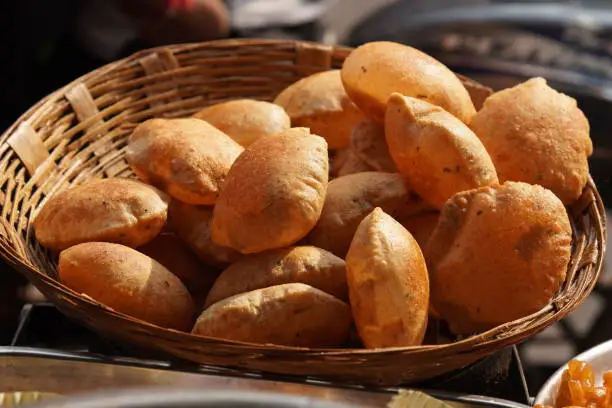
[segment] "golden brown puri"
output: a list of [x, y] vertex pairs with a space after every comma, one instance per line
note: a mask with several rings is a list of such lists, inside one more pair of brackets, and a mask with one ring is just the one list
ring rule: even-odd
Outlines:
[[375, 171], [386, 172], [397, 172], [397, 168], [391, 157], [385, 137], [385, 131], [383, 126], [373, 121], [365, 119], [356, 125], [351, 132], [350, 147], [355, 154], [364, 162]]
[[420, 345], [424, 338], [428, 320], [429, 288], [428, 273], [423, 255], [417, 243], [409, 232], [380, 208], [376, 208], [360, 223], [352, 242], [346, 260], [350, 303], [354, 320], [365, 348], [398, 347]]
[[334, 174], [335, 177], [340, 177], [352, 174], [364, 172], [369, 171], [373, 171], [375, 170], [371, 167], [364, 161], [350, 148], [349, 148], [344, 162], [341, 167], [338, 167]]
[[307, 240], [311, 245], [328, 250], [341, 258], [345, 257], [354, 234], [361, 221], [376, 207], [380, 207], [393, 216], [401, 219], [420, 212], [427, 206], [419, 197], [410, 190], [403, 176], [397, 173], [363, 172], [337, 178], [330, 181], [321, 216], [317, 224], [308, 236]]
[[276, 136], [263, 137], [248, 147], [242, 155], [238, 158], [230, 171], [213, 212], [212, 229], [212, 239], [217, 244], [231, 247], [245, 254], [286, 247], [302, 239], [314, 226], [318, 220], [322, 209], [328, 182], [328, 156], [327, 145], [324, 139], [311, 133], [306, 128], [293, 128]]
[[321, 290], [342, 300], [347, 300], [346, 271], [344, 260], [322, 249], [310, 246], [295, 246], [246, 256], [225, 269], [215, 282], [206, 300], [207, 306], [229, 297], [242, 293], [271, 286], [289, 283], [303, 283]]
[[440, 214], [439, 212], [425, 211], [424, 212], [401, 219], [398, 220], [413, 236], [421, 248], [424, 248], [427, 242], [437, 225]]
[[209, 205], [214, 204], [228, 172], [234, 161], [242, 152], [243, 148], [228, 136], [203, 120], [192, 118], [183, 119], [150, 119], [138, 125], [130, 137], [125, 151], [126, 159], [139, 178], [145, 182], [157, 186], [175, 198], [187, 203], [197, 205]]
[[145, 245], [137, 248], [138, 251], [150, 257], [158, 262], [180, 279], [192, 295], [195, 302], [201, 304], [203, 303], [219, 272], [209, 267], [203, 265], [196, 256], [186, 245], [182, 240], [172, 233], [162, 233]]
[[322, 347], [336, 347], [344, 344], [347, 340], [352, 319], [348, 305], [340, 300], [322, 291], [301, 283], [290, 283], [255, 290], [228, 298], [214, 304], [205, 310], [199, 317], [192, 331], [196, 335], [254, 343], [317, 348]]
[[424, 100], [443, 108], [467, 124], [476, 112], [468, 92], [454, 73], [441, 63], [430, 56], [409, 46], [391, 42], [370, 42], [355, 49], [344, 61], [341, 76], [347, 94], [365, 115], [381, 123], [385, 121], [385, 112], [388, 99], [392, 93], [397, 92], [404, 95]]
[[215, 268], [225, 268], [231, 263], [243, 257], [239, 252], [231, 248], [219, 245], [213, 242], [211, 236], [211, 224], [213, 212], [213, 207], [209, 206], [196, 206], [183, 203], [177, 200], [174, 200], [170, 203], [168, 217], [170, 226], [172, 230], [196, 255], [203, 263]]
[[229, 136], [238, 143], [245, 147], [249, 145], [261, 137], [269, 135], [274, 135], [290, 128], [290, 118], [280, 106], [267, 102], [248, 99], [239, 99], [210, 106], [196, 113], [194, 117], [204, 120]]
[[498, 183], [496, 170], [490, 157], [480, 140], [465, 124], [441, 108], [424, 101], [395, 93], [389, 98], [385, 127], [386, 138], [390, 153], [400, 173], [404, 174], [412, 188], [425, 200], [437, 208], [441, 208], [448, 199], [456, 193], [474, 188]]
[[190, 294], [178, 277], [173, 274], [155, 260], [133, 249], [119, 244], [96, 242], [89, 242], [74, 246], [61, 252], [59, 258], [58, 271], [60, 280], [67, 286], [76, 292], [84, 294], [114, 310], [159, 326], [185, 331], [191, 327], [193, 321], [194, 307]]
[[487, 87], [473, 80], [462, 75], [456, 74], [459, 79], [468, 92], [476, 110], [480, 110], [483, 106], [484, 102], [494, 91], [489, 87]]
[[516, 86], [496, 93], [487, 99], [482, 109], [473, 119], [471, 127], [481, 140], [488, 151], [496, 167], [500, 181], [512, 180], [541, 185], [553, 191], [567, 206], [579, 198], [587, 181], [589, 172], [587, 158], [592, 154], [593, 148], [589, 133], [589, 123], [573, 98], [560, 93], [549, 87], [543, 78], [534, 78]]
[[118, 178], [100, 179], [59, 192], [50, 198], [41, 209], [34, 222], [35, 234], [38, 241], [45, 247], [57, 252], [77, 244], [90, 241], [100, 241], [120, 243], [132, 247], [143, 245], [158, 235], [166, 223], [169, 197], [155, 188], [135, 180]]
[[571, 253], [572, 232], [568, 216], [562, 202], [550, 191], [542, 187], [518, 182], [507, 182], [502, 185], [481, 188], [459, 193], [449, 200], [442, 210], [439, 222], [425, 249], [431, 281], [432, 301], [434, 308], [457, 334], [472, 334], [534, 313], [546, 306], [555, 295], [564, 280]]
[[296, 82], [285, 89], [276, 98], [274, 103], [284, 108], [291, 119], [292, 126], [310, 128], [311, 132], [325, 138], [330, 149], [335, 149], [347, 147], [349, 143], [350, 132], [354, 125], [363, 119], [363, 115], [348, 97], [343, 86], [339, 70], [330, 70], [311, 75]]

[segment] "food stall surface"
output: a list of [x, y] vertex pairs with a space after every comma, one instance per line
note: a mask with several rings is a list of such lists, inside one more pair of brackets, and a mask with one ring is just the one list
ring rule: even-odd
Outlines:
[[[250, 373], [224, 368], [191, 364], [142, 350], [132, 350], [101, 337], [69, 320], [49, 303], [26, 304], [22, 312], [19, 325], [11, 344], [0, 348], [0, 370], [3, 374], [0, 392], [30, 391], [49, 392], [61, 394], [100, 390], [106, 388], [154, 386], [158, 387], [255, 390], [305, 395], [362, 406], [384, 406], [394, 394], [394, 389], [367, 391], [354, 387], [342, 388], [312, 379], [272, 376], [260, 373]], [[427, 390], [432, 396], [473, 405], [520, 406], [529, 402], [529, 394], [516, 348], [509, 348], [462, 370], [428, 382], [413, 386]]]

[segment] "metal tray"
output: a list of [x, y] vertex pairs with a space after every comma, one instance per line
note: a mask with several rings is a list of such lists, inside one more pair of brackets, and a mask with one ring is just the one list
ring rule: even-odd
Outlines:
[[[73, 353], [17, 347], [0, 347], [0, 392], [33, 391], [66, 395], [110, 389], [147, 388], [197, 390], [233, 391], [240, 392], [261, 392], [291, 396], [302, 396], [338, 404], [344, 404], [355, 407], [385, 407], [398, 390], [394, 389], [367, 390], [356, 388], [332, 388], [323, 383], [312, 381], [297, 383], [225, 376], [180, 371], [180, 368], [167, 363], [119, 358], [100, 358]], [[434, 390], [424, 391], [434, 397], [445, 401], [457, 408], [480, 407], [515, 408], [523, 408], [527, 406], [515, 402], [480, 396], [464, 395]]]

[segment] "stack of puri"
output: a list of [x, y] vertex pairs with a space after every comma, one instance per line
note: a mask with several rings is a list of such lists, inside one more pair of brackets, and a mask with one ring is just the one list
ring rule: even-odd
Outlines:
[[471, 335], [537, 312], [548, 304], [563, 284], [571, 253], [572, 233], [566, 208], [580, 197], [589, 177], [587, 159], [592, 152], [588, 122], [573, 99], [550, 88], [544, 79], [534, 78], [498, 93], [455, 74], [435, 59], [409, 46], [387, 42], [371, 42], [352, 51], [341, 69], [318, 73], [288, 85], [272, 102], [240, 99], [209, 106], [188, 118], [147, 120], [136, 127], [124, 151], [136, 179], [97, 179], [51, 196], [40, 209], [34, 223], [37, 240], [59, 256], [59, 278], [65, 285], [117, 311], [159, 326], [214, 338], [251, 343], [316, 348], [357, 346], [368, 348], [417, 346], [442, 340], [424, 336], [432, 318], [446, 323], [452, 338]]

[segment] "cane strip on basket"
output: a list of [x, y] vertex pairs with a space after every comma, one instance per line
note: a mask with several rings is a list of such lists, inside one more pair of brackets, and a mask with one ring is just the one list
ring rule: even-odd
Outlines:
[[45, 182], [54, 165], [49, 153], [40, 136], [27, 121], [22, 121], [7, 139], [6, 143], [21, 162], [22, 167], [17, 160], [11, 160], [10, 164], [3, 170], [3, 175], [13, 175], [13, 177], [7, 177], [5, 187], [5, 201], [10, 199], [11, 203], [5, 202], [2, 208], [2, 217], [9, 220], [12, 224], [18, 223], [17, 230], [21, 231], [26, 228], [26, 218], [19, 218], [23, 211], [27, 213], [30, 208], [29, 203], [35, 186], [41, 187], [46, 184]]
[[0, 255], [38, 287], [61, 311], [106, 335], [146, 347], [152, 347], [195, 362], [236, 368], [240, 372], [272, 372], [276, 374], [300, 375], [340, 383], [393, 385], [427, 379], [462, 367], [504, 347], [524, 340], [571, 312], [592, 290], [602, 265], [606, 238], [604, 208], [594, 183], [590, 179], [581, 199], [568, 210], [574, 230], [574, 247], [566, 282], [552, 303], [535, 314], [497, 327], [489, 331], [448, 344], [380, 350], [341, 350], [304, 349], [240, 343], [196, 336], [161, 328], [118, 313], [66, 287], [55, 279], [55, 259], [36, 242], [29, 226], [46, 198], [73, 184], [104, 176], [132, 176], [122, 156], [125, 141], [135, 126], [152, 117], [185, 117], [210, 104], [236, 98], [272, 100], [281, 89], [304, 76], [324, 70], [339, 68], [351, 49], [291, 41], [259, 40], [230, 40], [210, 43], [172, 46], [144, 51], [90, 73], [45, 98], [31, 109], [0, 138]]
[[296, 56], [296, 65], [312, 69], [313, 73], [318, 71], [330, 69], [332, 65], [332, 55], [331, 50], [333, 49], [329, 46], [317, 44], [303, 43], [305, 44], [298, 44]]
[[[170, 50], [166, 50], [161, 53], [153, 53], [144, 57], [139, 59], [139, 63], [142, 67], [146, 75], [152, 75], [166, 71], [171, 71], [179, 67], [178, 62]], [[155, 99], [150, 102], [151, 107], [158, 107], [163, 105], [165, 101]], [[176, 102], [181, 100], [176, 96], [172, 96], [165, 102]], [[148, 96], [154, 97], [159, 92], [152, 92], [147, 92]]]
[[[84, 126], [83, 132], [85, 133], [79, 140], [78, 147], [81, 148], [87, 143], [91, 143], [91, 147], [94, 155], [102, 160], [107, 153], [113, 150], [113, 136], [107, 133], [107, 128], [101, 114], [91, 94], [86, 85], [80, 83], [75, 86], [66, 92], [66, 98], [70, 103], [75, 113], [77, 118]], [[103, 170], [107, 176], [112, 177], [120, 173], [127, 165], [125, 161], [120, 161], [109, 165]]]

